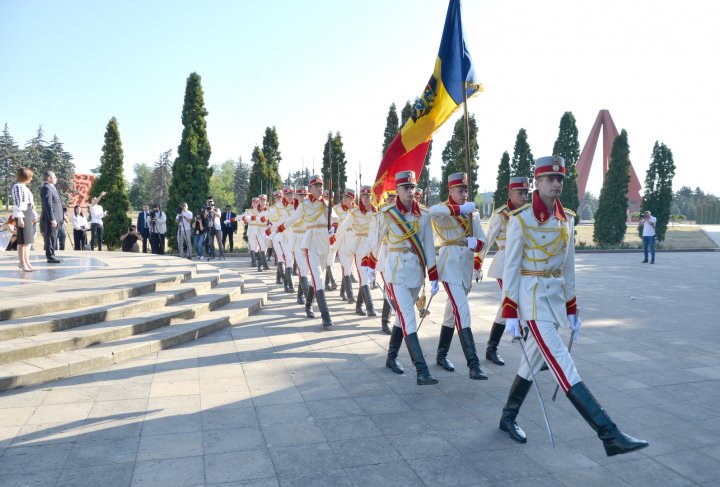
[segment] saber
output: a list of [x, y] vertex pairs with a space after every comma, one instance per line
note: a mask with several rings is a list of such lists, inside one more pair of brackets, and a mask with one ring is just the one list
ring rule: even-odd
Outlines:
[[419, 331], [419, 330], [424, 320], [427, 315], [429, 308], [430, 305], [434, 296], [432, 293], [431, 296], [424, 310], [423, 315], [419, 324], [417, 328], [418, 333]]
[[537, 383], [536, 378], [531, 365], [523, 343], [524, 339], [521, 337], [514, 337], [511, 341], [519, 343], [524, 357], [527, 363], [533, 380], [533, 384], [537, 394], [543, 414], [546, 426], [550, 439], [553, 449], [555, 448], [555, 444], [554, 439], [544, 403], [539, 387]]
[[[575, 333], [574, 329], [571, 333], [567, 347], [568, 351], [569, 354], [571, 350], [574, 341]], [[552, 397], [552, 401], [555, 401], [559, 390], [559, 384], [557, 384], [554, 393]]]

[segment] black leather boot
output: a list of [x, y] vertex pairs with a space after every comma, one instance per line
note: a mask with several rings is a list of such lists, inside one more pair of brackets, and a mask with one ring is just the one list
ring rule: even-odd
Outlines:
[[398, 352], [403, 340], [403, 333], [401, 327], [393, 327], [391, 334], [386, 362], [386, 367], [390, 368], [395, 373], [400, 374], [404, 373], [404, 369], [397, 360]]
[[383, 307], [381, 317], [381, 323], [383, 332], [389, 335], [391, 334], [390, 325], [389, 326], [391, 307], [386, 297], [383, 301]]
[[356, 301], [353, 295], [353, 292], [350, 277], [348, 276], [344, 276], [345, 284], [345, 290], [347, 298], [347, 302], [351, 304], [355, 303]]
[[493, 323], [487, 344], [486, 353], [486, 359], [500, 366], [505, 365], [503, 358], [496, 352], [505, 328], [503, 324], [497, 323]]
[[307, 278], [303, 277], [300, 277], [298, 285], [297, 304], [304, 305], [306, 301], [305, 297], [307, 293]]
[[369, 285], [366, 284], [361, 287], [361, 291], [366, 307], [367, 312], [367, 316], [374, 317], [378, 315], [374, 309], [374, 306]]
[[329, 278], [329, 286], [326, 286], [326, 290], [333, 291], [337, 289], [337, 285], [334, 277], [334, 273], [333, 266], [327, 266], [326, 269], [326, 274]]
[[256, 267], [257, 265], [256, 251], [250, 251], [251, 263], [251, 267]]
[[519, 376], [516, 376], [510, 390], [505, 408], [504, 407], [499, 425], [499, 429], [508, 433], [512, 440], [522, 443], [527, 443], [527, 438], [525, 433], [518, 425], [516, 420], [519, 410], [523, 403], [532, 385], [532, 381], [526, 380]]
[[363, 307], [363, 303], [364, 301], [362, 291], [360, 288], [358, 291], [358, 296], [356, 302], [355, 313], [361, 316], [366, 316], [366, 313], [364, 308]]
[[268, 259], [267, 255], [265, 252], [261, 252], [262, 261], [262, 265], [264, 270], [269, 270]]
[[326, 271], [325, 275], [324, 288], [330, 290], [330, 274], [328, 270], [330, 266], [326, 266]]
[[293, 266], [292, 274], [295, 276], [297, 276], [299, 271], [297, 262], [295, 262]]
[[[276, 269], [276, 284], [280, 284], [284, 279], [283, 263], [278, 263]], [[285, 290], [287, 290], [287, 286], [285, 286]]]
[[295, 292], [294, 287], [292, 275], [292, 269], [290, 268], [286, 268], [285, 271], [285, 283], [287, 293], [291, 293]]
[[306, 316], [309, 318], [315, 318], [316, 316], [313, 310], [312, 306], [315, 295], [315, 290], [312, 286], [308, 285], [307, 287], [307, 291], [305, 305]]
[[345, 278], [344, 277], [341, 279], [340, 296], [341, 300], [346, 301], [346, 294], [345, 290], [346, 286]]
[[620, 430], [586, 387], [582, 381], [572, 386], [568, 391], [566, 395], [574, 406], [582, 416], [595, 431], [603, 443], [607, 456], [629, 453], [647, 447], [650, 443], [625, 434]]
[[447, 359], [447, 355], [452, 341], [454, 331], [454, 327], [441, 326], [441, 329], [436, 358], [436, 363], [446, 370], [449, 371], [455, 371], [454, 364]]
[[432, 377], [426, 364], [416, 332], [405, 336], [405, 342], [411, 357], [412, 362], [416, 369], [417, 376], [416, 381], [417, 385], [430, 385], [437, 384], [438, 380]]
[[480, 362], [476, 350], [474, 339], [471, 328], [467, 327], [468, 328], [463, 328], [459, 334], [459, 338], [466, 360], [469, 371], [469, 378], [475, 380], [487, 380], [488, 376], [480, 369]]
[[326, 299], [325, 292], [324, 290], [317, 290], [315, 293], [320, 311], [322, 319], [322, 324], [324, 328], [329, 328], [333, 326], [330, 316], [329, 310]]

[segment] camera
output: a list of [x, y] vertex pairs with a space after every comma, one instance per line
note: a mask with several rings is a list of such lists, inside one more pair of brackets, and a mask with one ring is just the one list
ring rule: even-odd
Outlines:
[[157, 211], [155, 210], [151, 210], [149, 213], [150, 220], [151, 219], [155, 219], [157, 215]]
[[183, 209], [182, 205], [178, 205], [175, 210], [176, 214], [181, 214], [183, 211]]

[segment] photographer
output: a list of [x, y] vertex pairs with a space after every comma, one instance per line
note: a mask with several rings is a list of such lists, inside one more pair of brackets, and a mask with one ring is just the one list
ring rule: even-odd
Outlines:
[[196, 215], [192, 224], [192, 231], [194, 247], [198, 256], [198, 260], [202, 260], [204, 255], [204, 250], [206, 234], [205, 233], [207, 222], [203, 216], [204, 210], [201, 208], [197, 215]]
[[643, 245], [644, 259], [641, 263], [648, 263], [648, 249], [650, 249], [650, 255], [651, 257], [650, 264], [654, 264], [655, 258], [655, 248], [656, 226], [657, 219], [652, 216], [650, 211], [645, 211], [639, 222], [639, 227], [642, 232]]
[[193, 220], [193, 214], [188, 209], [188, 203], [183, 203], [176, 209], [177, 213], [175, 220], [178, 224], [177, 237], [178, 251], [180, 257], [192, 258], [191, 241], [191, 224]]
[[140, 248], [138, 242], [138, 240], [142, 238], [142, 235], [137, 231], [137, 227], [135, 225], [131, 225], [128, 229], [128, 231], [120, 236], [121, 244], [123, 252], [127, 252], [140, 253]]
[[167, 217], [158, 204], [154, 204], [152, 210], [149, 214], [149, 231], [151, 250], [152, 254], [164, 255], [165, 251], [165, 241], [167, 229], [166, 223]]
[[150, 231], [149, 226], [149, 220], [150, 216], [149, 205], [145, 204], [144, 203], [142, 211], [138, 213], [137, 220], [137, 227], [138, 231], [142, 236], [142, 253], [147, 253], [147, 246], [149, 238]]
[[206, 249], [209, 258], [215, 258], [215, 253], [214, 242], [217, 242], [219, 253], [218, 258], [224, 261], [224, 250], [221, 237], [221, 231], [220, 218], [221, 214], [220, 210], [216, 208], [213, 197], [209, 196], [206, 201], [205, 215], [207, 240], [206, 241]]

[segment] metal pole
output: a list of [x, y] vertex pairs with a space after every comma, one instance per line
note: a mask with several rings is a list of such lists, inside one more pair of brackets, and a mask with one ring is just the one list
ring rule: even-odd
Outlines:
[[[470, 143], [469, 117], [467, 107], [467, 91], [466, 82], [463, 82], [463, 98], [464, 120], [465, 155], [466, 157], [466, 171], [468, 178], [468, 201], [474, 202], [473, 195], [473, 180], [471, 170]], [[474, 237], [474, 227], [473, 223], [474, 211], [470, 216], [469, 232], [471, 237]]]

